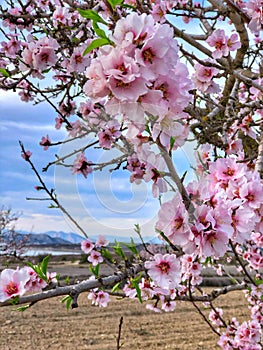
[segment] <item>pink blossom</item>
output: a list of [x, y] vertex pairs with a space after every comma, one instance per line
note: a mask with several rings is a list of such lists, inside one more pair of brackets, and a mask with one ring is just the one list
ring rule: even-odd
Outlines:
[[84, 119], [88, 117], [93, 110], [94, 109], [94, 105], [92, 101], [90, 100], [85, 101], [87, 102], [81, 102], [80, 104], [79, 111], [82, 115]]
[[91, 240], [87, 239], [81, 242], [81, 247], [82, 251], [86, 254], [89, 254], [95, 246], [92, 242]]
[[53, 21], [54, 27], [58, 28], [58, 26], [62, 24], [63, 25], [70, 25], [71, 23], [69, 22], [70, 18], [71, 18], [69, 13], [69, 9], [64, 6], [65, 7], [59, 6], [57, 6], [56, 9], [53, 14]]
[[225, 34], [224, 30], [220, 29], [216, 29], [218, 30], [213, 31], [211, 35], [208, 37], [207, 42], [210, 46], [215, 47], [216, 50], [212, 53], [213, 58], [218, 59], [222, 57], [223, 56], [227, 56], [229, 52], [227, 45], [227, 38], [225, 35]]
[[166, 312], [173, 312], [175, 310], [176, 306], [176, 302], [174, 301], [164, 301], [163, 300], [161, 309], [165, 311]]
[[48, 47], [44, 46], [42, 47], [37, 48], [39, 49], [35, 49], [32, 55], [32, 64], [35, 69], [42, 71], [55, 64], [57, 60], [57, 57], [52, 47]]
[[101, 254], [97, 251], [93, 250], [90, 253], [89, 258], [88, 256], [88, 261], [92, 263], [93, 266], [97, 266], [98, 264], [103, 262], [103, 258]]
[[255, 181], [251, 181], [247, 183], [244, 183], [239, 192], [240, 193], [240, 197], [245, 200], [244, 204], [249, 206], [250, 208], [255, 209], [259, 208], [263, 203], [263, 187], [261, 183], [255, 179]]
[[56, 124], [55, 122], [55, 127], [58, 131], [60, 129], [64, 121], [64, 119], [60, 116], [56, 117], [55, 120]]
[[91, 168], [92, 163], [91, 161], [87, 161], [87, 159], [84, 154], [85, 153], [80, 153], [75, 160], [71, 172], [72, 170], [72, 174], [82, 174], [86, 179], [87, 177], [87, 175], [92, 172], [92, 166]]
[[47, 286], [47, 283], [37, 275], [35, 271], [30, 267], [25, 267], [26, 272], [28, 273], [29, 279], [25, 285], [25, 289], [29, 292], [38, 292], [40, 291]]
[[154, 21], [152, 16], [147, 16], [144, 12], [141, 16], [135, 12], [133, 12], [117, 22], [115, 28], [112, 38], [113, 42], [119, 47], [123, 47], [127, 51], [133, 50], [136, 46], [140, 46], [154, 31]]
[[213, 256], [217, 258], [224, 256], [228, 248], [228, 244], [229, 240], [227, 235], [226, 233], [212, 230], [208, 230], [208, 231], [203, 232], [199, 246], [200, 250], [200, 255], [206, 257]]
[[95, 101], [100, 100], [102, 96], [103, 97], [107, 96], [109, 92], [108, 84], [100, 61], [99, 59], [94, 59], [86, 70], [86, 76], [88, 79], [86, 83], [84, 84], [83, 89], [84, 93], [90, 98]]
[[232, 218], [232, 224], [235, 230], [235, 232], [233, 238], [235, 241], [241, 244], [243, 243], [250, 238], [251, 232], [253, 229], [255, 225], [255, 221], [256, 219], [252, 210], [248, 207], [242, 207], [242, 206], [237, 208], [233, 211]]
[[163, 255], [161, 254], [157, 254], [153, 257], [154, 261], [147, 261], [145, 264], [146, 269], [148, 270], [148, 274], [159, 287], [172, 289], [177, 286], [180, 282], [181, 278], [180, 265], [179, 261], [174, 254], [167, 254]]
[[59, 104], [59, 109], [60, 113], [64, 116], [69, 116], [74, 114], [75, 113], [76, 105], [75, 101], [68, 99], [65, 100]]
[[214, 75], [215, 75], [218, 73], [218, 69], [212, 66], [205, 66], [198, 63], [196, 63], [194, 67], [195, 69], [195, 75], [198, 80], [202, 82], [210, 82]]
[[45, 136], [47, 137], [42, 137], [42, 138], [39, 144], [42, 146], [43, 146], [44, 151], [45, 150], [49, 150], [48, 149], [51, 144], [51, 140], [50, 140], [48, 135]]
[[252, 32], [256, 33], [262, 29], [263, 20], [263, 16], [262, 1], [260, 0], [248, 0], [246, 4], [248, 14], [250, 15], [251, 19], [248, 26], [249, 26], [249, 28]]
[[145, 43], [142, 48], [135, 49], [135, 60], [139, 63], [140, 67], [140, 71], [142, 75], [145, 79], [150, 80], [155, 79], [159, 74], [164, 75], [168, 75], [170, 70], [176, 65], [178, 58], [178, 50], [177, 43], [173, 37], [173, 31], [169, 25], [163, 25], [157, 27], [154, 33], [150, 38], [145, 40]]
[[104, 130], [100, 132], [98, 132], [99, 142], [100, 146], [104, 148], [110, 149], [112, 145], [113, 142], [119, 137], [120, 137], [121, 133], [120, 129], [120, 125], [117, 120], [110, 120], [107, 124]]
[[6, 269], [1, 272], [0, 279], [0, 302], [4, 302], [4, 301], [17, 296], [22, 296], [26, 291], [25, 285], [29, 279], [29, 276], [25, 268], [20, 270], [17, 268], [16, 270], [10, 269]]
[[190, 230], [188, 222], [188, 213], [185, 208], [181, 201], [181, 198], [178, 193], [173, 199], [162, 204], [161, 208], [158, 213], [158, 220], [156, 224], [156, 229], [162, 231], [169, 239], [173, 244], [179, 244], [182, 246], [186, 245], [189, 241]]
[[162, 312], [160, 308], [158, 308], [157, 304], [146, 304], [146, 309], [150, 310], [156, 313], [160, 313]]
[[144, 278], [142, 278], [141, 283], [140, 281], [139, 285], [141, 292], [141, 296], [143, 300], [147, 300], [153, 298], [154, 295], [156, 294], [154, 290], [154, 283], [148, 279]]
[[238, 328], [235, 335], [233, 343], [234, 347], [239, 348], [243, 347], [245, 349], [254, 349], [254, 345], [260, 341], [261, 335], [261, 326], [255, 321], [250, 321], [248, 322], [243, 322]]
[[229, 39], [228, 37], [227, 44], [227, 45], [230, 51], [234, 51], [240, 48], [241, 46], [241, 42], [239, 41], [239, 37], [237, 33], [233, 33], [233, 35], [232, 33]]
[[84, 72], [90, 62], [90, 59], [88, 55], [84, 56], [83, 55], [84, 49], [81, 47], [76, 47], [78, 48], [74, 48], [74, 50], [69, 60], [69, 63], [66, 68], [68, 72]]
[[238, 164], [234, 158], [219, 158], [214, 162], [210, 164], [209, 169], [211, 173], [217, 180], [218, 181], [222, 182], [226, 182], [226, 183], [231, 180], [235, 180], [239, 179], [243, 177], [245, 173], [245, 169], [243, 165], [239, 163]]
[[76, 122], [72, 122], [70, 123], [70, 127], [68, 129], [68, 135], [74, 138], [79, 136], [80, 137], [86, 134], [87, 130], [86, 125], [79, 120], [74, 121]]
[[26, 153], [22, 152], [21, 154], [21, 156], [24, 160], [28, 161], [32, 154], [32, 152], [28, 150], [29, 151], [24, 152]]
[[58, 43], [55, 39], [46, 37], [42, 38], [37, 41], [36, 42], [32, 36], [29, 38], [29, 42], [27, 46], [24, 50], [22, 54], [23, 61], [20, 65], [21, 70], [24, 71], [28, 70], [31, 67], [38, 71], [39, 70], [41, 71], [51, 66], [55, 65], [57, 60], [57, 56], [55, 50], [59, 47]]
[[230, 38], [227, 37], [223, 29], [217, 29], [208, 37], [207, 42], [210, 46], [215, 47], [216, 50], [212, 53], [213, 58], [218, 59], [222, 57], [223, 56], [228, 56], [230, 50], [231, 51], [235, 51], [235, 50], [240, 48], [241, 44], [239, 40], [238, 34], [236, 33], [231, 34]]
[[130, 177], [130, 181], [131, 183], [134, 182], [137, 184], [141, 183], [141, 181], [145, 173], [145, 164], [140, 162], [136, 155], [132, 155], [134, 156], [128, 156], [127, 159], [127, 169], [132, 172], [132, 175]]
[[99, 235], [95, 244], [96, 247], [104, 247], [108, 245], [109, 243], [109, 242], [104, 235]]
[[151, 179], [153, 182], [152, 187], [152, 191], [154, 198], [158, 197], [161, 193], [163, 193], [167, 191], [167, 186], [163, 178], [162, 173], [165, 169], [165, 164], [164, 159], [159, 155], [155, 155], [152, 151], [147, 158], [147, 159], [145, 163], [145, 173], [143, 177], [146, 182], [150, 181]]
[[219, 327], [223, 325], [222, 318], [223, 314], [223, 310], [220, 308], [215, 308], [215, 310], [211, 310], [211, 312], [209, 314], [209, 319], [212, 323], [214, 325], [218, 327]]
[[194, 254], [188, 255], [190, 254], [186, 254], [181, 257], [182, 271], [182, 281], [185, 281], [191, 279], [191, 284], [193, 285], [197, 285], [201, 283], [202, 282], [201, 271], [201, 265]]
[[9, 41], [7, 42], [1, 42], [1, 44], [2, 48], [0, 50], [6, 57], [15, 58], [21, 48], [21, 41], [17, 40], [17, 35], [13, 34], [9, 34], [8, 37]]
[[194, 65], [195, 71], [195, 72], [193, 76], [193, 80], [195, 84], [195, 87], [202, 92], [207, 93], [215, 93], [219, 92], [219, 85], [215, 83], [212, 79], [218, 72], [219, 71], [215, 68], [211, 66], [205, 66], [198, 63]]
[[134, 299], [136, 297], [137, 293], [136, 289], [134, 288], [133, 287], [131, 283], [129, 281], [128, 284], [127, 282], [123, 288], [123, 291], [127, 297]]
[[91, 300], [93, 305], [101, 307], [107, 307], [107, 306], [110, 301], [109, 295], [107, 292], [94, 290], [88, 294], [88, 299]]

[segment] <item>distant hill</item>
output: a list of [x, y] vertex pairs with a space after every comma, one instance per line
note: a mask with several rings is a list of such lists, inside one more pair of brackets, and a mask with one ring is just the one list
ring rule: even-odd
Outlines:
[[24, 239], [24, 244], [29, 246], [36, 245], [46, 245], [50, 246], [61, 245], [71, 245], [72, 243], [66, 240], [59, 237], [52, 237], [45, 233], [37, 234], [32, 233], [26, 234], [27, 237], [25, 241], [25, 234], [20, 233], [16, 233], [16, 235], [2, 235], [3, 243], [7, 243], [10, 241], [14, 241], [20, 242]]
[[51, 237], [56, 238], [60, 238], [73, 244], [78, 244], [82, 242], [82, 241], [86, 239], [84, 237], [72, 232], [68, 233], [66, 233], [62, 231], [48, 231], [44, 233]]
[[[21, 239], [21, 236], [28, 235], [29, 237], [27, 245], [55, 245], [62, 244], [60, 245], [71, 244], [80, 244], [86, 238], [78, 234], [72, 232], [54, 231], [49, 231], [41, 233], [37, 233], [31, 232], [21, 231], [18, 236], [18, 239]], [[127, 243], [131, 241], [131, 237], [108, 235], [106, 235], [106, 238], [110, 243], [114, 243], [116, 240], [120, 242]], [[144, 238], [144, 243], [157, 243], [155, 238], [148, 236]], [[136, 244], [141, 243], [140, 239], [134, 234], [133, 239]], [[94, 243], [97, 239], [97, 236], [91, 236], [89, 237]]]

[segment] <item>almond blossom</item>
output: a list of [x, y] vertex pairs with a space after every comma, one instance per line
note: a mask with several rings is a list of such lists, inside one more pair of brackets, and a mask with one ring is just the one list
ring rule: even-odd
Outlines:
[[231, 36], [229, 37], [225, 35], [225, 31], [222, 29], [217, 29], [208, 37], [207, 42], [210, 46], [215, 47], [216, 50], [212, 53], [213, 58], [218, 59], [219, 59], [224, 56], [224, 57], [228, 56], [229, 52], [230, 51], [234, 51], [240, 48], [241, 44], [236, 33], [231, 34]]
[[164, 255], [160, 254], [156, 254], [151, 261], [146, 261], [145, 266], [149, 275], [156, 284], [162, 288], [166, 288], [171, 289], [175, 288], [180, 282], [181, 278], [180, 263], [175, 254], [166, 254]]
[[16, 270], [12, 269], [6, 269], [1, 272], [0, 279], [0, 302], [2, 302], [11, 298], [18, 296], [22, 296], [26, 291], [26, 284], [30, 278], [26, 268], [22, 269], [17, 268]]
[[49, 135], [46, 135], [46, 137], [43, 136], [39, 144], [40, 144], [41, 147], [42, 145], [44, 150], [48, 150], [48, 148], [49, 148], [51, 144], [51, 139], [50, 141]]
[[91, 240], [87, 239], [81, 242], [81, 247], [82, 251], [86, 254], [89, 254], [95, 246], [92, 242]]
[[92, 171], [92, 166], [91, 168], [92, 162], [90, 161], [88, 161], [84, 154], [85, 153], [80, 153], [75, 160], [71, 172], [72, 170], [72, 174], [82, 174], [86, 179], [89, 173], [90, 174]]
[[88, 299], [91, 300], [93, 305], [101, 307], [107, 307], [107, 306], [110, 301], [109, 294], [106, 292], [100, 290], [99, 292], [96, 288], [95, 290], [92, 290], [88, 295]]
[[88, 257], [88, 261], [92, 263], [93, 266], [97, 266], [98, 264], [103, 262], [103, 258], [101, 254], [99, 254], [101, 253], [95, 250], [91, 250], [90, 255]]

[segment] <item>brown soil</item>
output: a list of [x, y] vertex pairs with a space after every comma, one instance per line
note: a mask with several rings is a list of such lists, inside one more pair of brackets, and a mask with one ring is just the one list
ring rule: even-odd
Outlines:
[[[53, 350], [82, 350], [86, 349], [95, 350], [117, 350], [116, 341], [120, 319], [123, 315], [123, 323], [121, 335], [121, 340], [123, 344], [122, 350], [140, 350], [144, 349], [155, 350], [165, 349], [182, 350], [214, 350], [219, 348], [216, 344], [217, 338], [203, 321], [201, 317], [189, 303], [178, 303], [175, 312], [158, 314], [148, 310], [136, 300], [118, 300], [112, 297], [112, 301], [107, 308], [93, 307], [87, 297], [87, 292], [79, 296], [79, 308], [67, 311], [65, 305], [60, 302], [60, 298], [39, 302], [29, 309], [22, 313], [14, 310], [15, 306], [5, 307], [0, 310], [0, 350], [42, 350], [46, 349]], [[223, 308], [225, 313], [228, 317], [236, 316], [242, 322], [248, 313], [245, 304], [245, 300], [242, 292], [234, 292], [218, 299], [215, 305]]]

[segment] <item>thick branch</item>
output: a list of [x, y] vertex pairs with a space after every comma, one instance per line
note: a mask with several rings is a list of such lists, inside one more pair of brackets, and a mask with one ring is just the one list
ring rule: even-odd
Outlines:
[[[144, 268], [142, 265], [138, 265], [125, 271], [121, 273], [103, 278], [101, 278], [94, 280], [85, 280], [77, 284], [62, 287], [58, 287], [54, 289], [45, 291], [38, 293], [24, 296], [20, 297], [17, 303], [18, 305], [21, 304], [35, 303], [39, 301], [59, 296], [68, 295], [78, 295], [84, 292], [86, 292], [92, 289], [99, 288], [111, 287], [120, 282], [127, 280], [128, 277], [135, 275], [144, 270]], [[0, 307], [10, 305], [10, 300], [0, 303]]]

